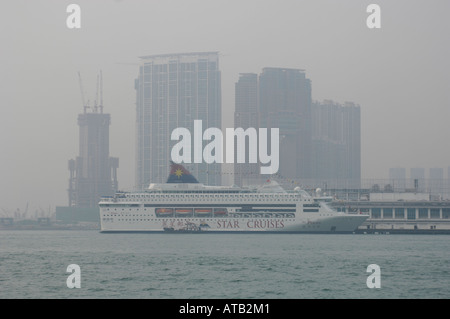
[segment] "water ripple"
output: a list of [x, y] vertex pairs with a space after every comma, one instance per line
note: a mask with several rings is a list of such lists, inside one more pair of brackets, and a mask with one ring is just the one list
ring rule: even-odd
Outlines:
[[[107, 235], [92, 231], [20, 231], [0, 232], [0, 298], [229, 298], [402, 298], [437, 298], [448, 299], [450, 295], [450, 251], [446, 248], [450, 243], [450, 236], [418, 236], [308, 235], [220, 234], [208, 236], [191, 234], [171, 236], [164, 234], [125, 234]], [[81, 289], [70, 289], [66, 286], [67, 266], [74, 263], [81, 267]], [[378, 264], [381, 269], [381, 289], [369, 289], [366, 284], [368, 264]]]

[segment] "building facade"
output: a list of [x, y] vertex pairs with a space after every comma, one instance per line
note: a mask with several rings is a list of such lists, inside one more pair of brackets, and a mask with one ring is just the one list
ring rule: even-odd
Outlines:
[[102, 196], [113, 196], [118, 189], [117, 170], [119, 163], [119, 159], [114, 157], [109, 157], [109, 136], [110, 114], [105, 114], [97, 111], [89, 112], [85, 109], [85, 113], [78, 115], [79, 135], [79, 155], [74, 159], [69, 160], [68, 165], [70, 174], [68, 194], [69, 198], [69, 207], [90, 208], [97, 207], [99, 201]]
[[[359, 227], [360, 230], [387, 231], [394, 233], [417, 231], [417, 232], [424, 231], [432, 233], [437, 233], [440, 231], [450, 232], [450, 201], [436, 201], [425, 198], [419, 195], [427, 195], [429, 194], [400, 193], [391, 193], [389, 198], [387, 195], [386, 198], [378, 197], [374, 200], [363, 201], [353, 200], [348, 201], [344, 200], [334, 201], [329, 204], [338, 211], [353, 213], [369, 214], [369, 218]], [[370, 198], [374, 197], [372, 193]]]
[[[240, 75], [238, 82], [235, 85], [235, 103], [234, 124], [235, 128], [242, 128], [245, 130], [249, 128], [259, 129], [258, 94], [258, 75], [253, 73], [245, 73]], [[234, 184], [239, 186], [254, 185], [260, 183], [260, 165], [257, 163], [248, 163], [249, 153], [248, 155], [249, 147], [246, 147], [246, 163], [238, 163], [235, 159], [234, 170]], [[237, 146], [235, 143], [235, 154], [237, 154]]]
[[360, 106], [349, 102], [339, 104], [332, 101], [312, 102], [311, 97], [311, 81], [307, 79], [303, 70], [282, 68], [264, 68], [258, 78], [256, 74], [242, 74], [236, 84], [235, 127], [279, 128], [280, 139], [279, 143], [280, 165], [278, 173], [274, 176], [260, 176], [257, 165], [243, 164], [234, 164], [235, 184], [240, 185], [260, 183], [268, 178], [276, 178], [286, 187], [299, 185], [306, 188], [327, 187], [332, 188], [355, 189], [359, 188], [361, 183], [361, 121]]
[[312, 177], [311, 172], [311, 149], [312, 145], [311, 134], [311, 81], [306, 78], [304, 71], [299, 69], [279, 68], [264, 68], [259, 77], [259, 126], [265, 128], [279, 128], [280, 140], [279, 144], [280, 162], [278, 174], [282, 179], [288, 177], [300, 179], [307, 179]]
[[309, 185], [324, 188], [343, 188], [352, 189], [360, 187], [361, 179], [361, 146], [360, 107], [354, 103], [346, 102], [344, 105], [328, 100], [321, 102], [314, 102], [312, 106], [312, 145], [311, 149], [312, 157], [312, 178], [308, 181], [304, 181]]
[[[135, 81], [136, 97], [136, 189], [146, 188], [151, 183], [164, 183], [167, 179], [171, 158], [171, 149], [178, 141], [171, 141], [171, 134], [174, 129], [180, 127], [187, 128], [193, 136], [193, 126], [195, 120], [202, 120], [203, 130], [210, 127], [221, 128], [221, 74], [219, 68], [219, 56], [217, 52], [198, 52], [194, 53], [168, 54], [141, 57], [141, 63], [138, 76]], [[185, 165], [196, 176], [200, 182], [210, 185], [221, 185], [221, 167], [219, 163], [206, 164], [202, 159], [201, 163], [194, 163]], [[207, 143], [203, 142], [202, 149]]]

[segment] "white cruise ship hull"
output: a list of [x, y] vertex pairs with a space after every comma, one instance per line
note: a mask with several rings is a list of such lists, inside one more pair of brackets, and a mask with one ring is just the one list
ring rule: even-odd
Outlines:
[[322, 214], [327, 216], [311, 216], [312, 214], [290, 218], [270, 217], [248, 217], [244, 218], [228, 217], [224, 218], [218, 217], [171, 217], [167, 218], [163, 217], [156, 217], [155, 214], [139, 214], [136, 210], [134, 213], [131, 211], [124, 213], [121, 212], [117, 213], [105, 212], [101, 213], [101, 232], [200, 232], [204, 233], [209, 232], [231, 232], [235, 233], [242, 232], [271, 232], [276, 233], [284, 232], [293, 233], [352, 233], [369, 217], [367, 215], [339, 213], [331, 214]]

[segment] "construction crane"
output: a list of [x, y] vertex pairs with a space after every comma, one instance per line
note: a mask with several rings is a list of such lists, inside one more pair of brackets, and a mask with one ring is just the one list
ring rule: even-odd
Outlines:
[[102, 70], [100, 70], [100, 106], [99, 104], [100, 109], [100, 113], [103, 113], [103, 85]]
[[[103, 113], [103, 84], [102, 71], [99, 71], [101, 72], [97, 75], [96, 92], [93, 108], [93, 113], [98, 113], [98, 108], [100, 108], [100, 113]], [[81, 92], [81, 96], [84, 109], [84, 113], [86, 113], [86, 108], [91, 108], [89, 104], [90, 104], [89, 100], [87, 100], [87, 104], [85, 97], [83, 84], [80, 72], [78, 72], [80, 90]]]
[[97, 75], [96, 90], [96, 94], [94, 104], [94, 113], [97, 113], [99, 96], [99, 75]]
[[78, 70], [79, 83], [81, 94], [82, 101], [84, 110], [84, 113], [86, 113], [86, 109], [89, 108], [89, 99], [86, 104], [86, 102], [84, 92], [82, 81], [81, 75], [79, 71]]

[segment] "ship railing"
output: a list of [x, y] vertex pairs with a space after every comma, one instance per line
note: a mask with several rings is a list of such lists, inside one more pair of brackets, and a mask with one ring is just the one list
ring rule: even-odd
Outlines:
[[116, 200], [114, 197], [110, 196], [106, 197], [102, 197], [100, 201], [101, 202], [115, 202]]

